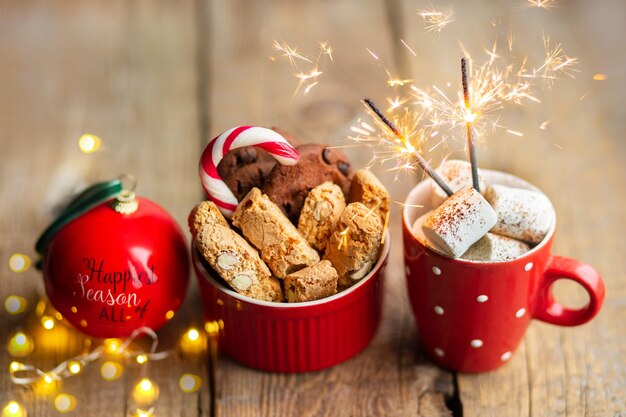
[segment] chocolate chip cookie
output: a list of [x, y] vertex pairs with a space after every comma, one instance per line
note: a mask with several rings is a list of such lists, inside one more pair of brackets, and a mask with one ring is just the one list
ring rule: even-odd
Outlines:
[[318, 144], [305, 144], [297, 147], [301, 160], [295, 165], [291, 166], [275, 165], [266, 180], [263, 189], [273, 202], [277, 204], [293, 224], [297, 224], [305, 199], [311, 189], [327, 181], [337, 184], [345, 195], [349, 192], [350, 185], [353, 175], [353, 170], [346, 155], [341, 151]]

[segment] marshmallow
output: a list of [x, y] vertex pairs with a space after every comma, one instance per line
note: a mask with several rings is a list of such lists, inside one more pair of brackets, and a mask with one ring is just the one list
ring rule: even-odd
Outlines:
[[[448, 160], [443, 163], [436, 171], [452, 190], [454, 192], [463, 187], [469, 187], [473, 186], [472, 179], [471, 165], [469, 162], [460, 160]], [[441, 187], [438, 186], [434, 180], [430, 179], [431, 187], [431, 202], [433, 207], [437, 207], [443, 203], [448, 197]], [[486, 187], [484, 178], [479, 169], [478, 174], [480, 190], [484, 191]]]
[[471, 187], [464, 187], [457, 191], [427, 217], [422, 225], [422, 229], [426, 238], [436, 247], [453, 257], [460, 257], [476, 242], [481, 238], [496, 224], [497, 218], [496, 214], [490, 205], [480, 193]]
[[485, 196], [497, 214], [497, 223], [490, 232], [532, 243], [539, 243], [544, 237], [553, 223], [553, 208], [548, 198], [540, 193], [524, 189], [513, 188], [500, 185], [492, 185], [487, 189]]
[[441, 253], [445, 255], [446, 253], [445, 251], [437, 247], [431, 242], [427, 239], [422, 229], [422, 225], [427, 218], [432, 214], [432, 209], [418, 218], [414, 223], [411, 230], [415, 238], [421, 243], [425, 246], [437, 252]]
[[468, 249], [461, 258], [466, 260], [492, 262], [513, 260], [531, 249], [526, 243], [510, 238], [491, 233], [487, 233], [486, 235]]

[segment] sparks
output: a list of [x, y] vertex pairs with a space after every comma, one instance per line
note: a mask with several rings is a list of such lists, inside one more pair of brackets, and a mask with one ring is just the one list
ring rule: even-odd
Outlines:
[[407, 48], [410, 53], [416, 57], [417, 57], [417, 55], [413, 49], [402, 39], [400, 39], [401, 43]]
[[299, 52], [297, 48], [293, 48], [284, 42], [282, 44], [276, 40], [274, 40], [273, 45], [275, 50], [283, 53], [283, 56], [287, 58], [292, 66], [296, 66], [295, 61], [296, 59], [301, 60], [307, 62], [311, 64], [313, 63], [310, 59], [304, 56]]
[[427, 9], [418, 9], [417, 13], [423, 20], [425, 25], [425, 29], [427, 33], [439, 35], [446, 26], [454, 21], [454, 13], [453, 9], [445, 9], [437, 10], [433, 8]]
[[496, 52], [496, 43], [491, 50], [486, 52], [489, 58], [486, 62], [479, 66], [469, 64], [470, 77], [469, 88], [470, 94], [469, 103], [465, 103], [463, 94], [460, 90], [456, 90], [456, 97], [447, 95], [441, 87], [434, 86], [429, 90], [423, 90], [411, 84], [411, 94], [425, 110], [432, 128], [441, 127], [457, 132], [459, 137], [466, 128], [466, 123], [472, 123], [473, 131], [477, 142], [483, 141], [488, 134], [502, 127], [499, 123], [499, 113], [509, 103], [521, 105], [528, 101], [539, 102], [532, 92], [534, 79], [525, 68], [525, 61], [518, 68], [508, 64], [501, 70], [497, 64], [499, 58]]
[[[308, 94], [312, 88], [319, 84], [319, 79], [323, 72], [319, 68], [322, 58], [326, 57], [333, 63], [333, 48], [326, 42], [318, 42], [319, 50], [315, 59], [309, 57], [300, 52], [296, 47], [290, 47], [287, 43], [274, 40], [273, 45], [275, 50], [283, 53], [283, 57], [287, 58], [290, 64], [295, 71], [294, 77], [298, 79], [298, 83], [292, 96], [296, 96], [301, 89], [304, 95]], [[307, 65], [307, 69], [302, 67]]]
[[530, 9], [531, 8], [548, 9], [556, 7], [559, 3], [555, 0], [526, 0], [519, 6], [522, 8], [526, 8]]
[[578, 62], [577, 58], [569, 57], [565, 52], [560, 42], [551, 47], [550, 38], [544, 35], [543, 36], [543, 42], [545, 50], [545, 58], [543, 63], [537, 70], [549, 86], [551, 86], [554, 80], [562, 78], [563, 75], [571, 78], [575, 78], [573, 72], [579, 72], [572, 67]]

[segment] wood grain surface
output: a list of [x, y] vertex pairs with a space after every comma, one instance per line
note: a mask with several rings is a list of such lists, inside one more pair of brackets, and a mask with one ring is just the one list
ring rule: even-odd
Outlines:
[[[125, 376], [113, 383], [102, 380], [96, 364], [58, 388], [78, 398], [72, 416], [129, 416], [136, 410], [128, 393], [141, 375], [149, 375], [161, 388], [154, 416], [626, 416], [626, 220], [624, 131], [626, 111], [621, 99], [626, 89], [626, 62], [623, 58], [625, 7], [623, 1], [561, 1], [555, 9], [519, 8], [523, 1], [450, 2], [456, 19], [437, 36], [426, 33], [417, 11], [429, 3], [410, 0], [271, 1], [217, 0], [156, 1], [0, 0], [0, 241], [0, 300], [11, 294], [25, 296], [32, 305], [44, 294], [41, 276], [35, 268], [16, 275], [6, 263], [12, 253], [24, 253], [36, 259], [32, 244], [70, 194], [92, 182], [132, 172], [139, 180], [138, 192], [165, 207], [183, 227], [188, 212], [202, 195], [195, 168], [203, 146], [221, 131], [238, 124], [276, 125], [306, 142], [345, 144], [349, 126], [364, 113], [359, 100], [367, 95], [382, 104], [391, 94], [381, 61], [393, 76], [418, 80], [421, 86], [458, 82], [459, 41], [472, 56], [481, 56], [497, 37], [504, 53], [510, 29], [517, 50], [529, 52], [529, 59], [543, 59], [543, 32], [579, 60], [575, 79], [559, 80], [552, 88], [542, 87], [540, 104], [510, 111], [506, 122], [524, 132], [523, 138], [501, 133], [478, 147], [480, 166], [507, 171], [533, 182], [550, 196], [559, 216], [554, 252], [592, 264], [604, 278], [607, 294], [603, 310], [590, 324], [568, 329], [533, 321], [520, 348], [504, 368], [481, 375], [456, 374], [434, 366], [422, 352], [405, 291], [400, 228], [400, 205], [393, 206], [391, 219], [392, 251], [388, 267], [383, 322], [371, 345], [357, 357], [326, 371], [296, 375], [271, 374], [248, 369], [222, 355], [215, 362], [215, 385], [210, 385], [209, 358], [175, 354], [166, 361], [150, 363], [147, 369], [127, 363]], [[313, 55], [321, 40], [333, 46], [334, 62], [326, 65], [319, 84], [307, 95], [293, 93], [298, 81], [288, 63], [271, 46], [276, 38]], [[51, 398], [39, 394], [36, 388], [13, 385], [8, 376], [9, 354], [0, 349], [0, 405], [14, 398], [25, 405], [30, 416], [57, 416]], [[85, 348], [86, 338], [71, 330], [45, 341], [26, 361], [46, 369]], [[175, 349], [179, 334], [190, 325], [202, 326], [201, 303], [194, 277], [183, 310], [159, 333], [162, 347]], [[35, 327], [31, 315], [13, 316], [0, 311], [0, 343], [3, 347], [14, 329]], [[384, 166], [374, 168], [399, 203], [422, 175], [397, 183]], [[568, 305], [584, 305], [586, 296], [577, 286], [557, 283], [556, 297]], [[100, 151], [86, 156], [77, 147], [77, 138], [88, 131], [104, 138]], [[178, 378], [187, 371], [203, 377], [202, 390], [187, 395], [178, 388]], [[345, 148], [356, 167], [366, 166], [372, 154], [368, 148]], [[446, 155], [464, 158], [463, 146], [456, 143], [431, 155], [435, 161]], [[591, 79], [597, 73], [607, 74], [605, 82]], [[415, 50], [417, 58], [407, 51], [400, 38]], [[547, 130], [537, 127], [549, 119]], [[381, 58], [376, 62], [366, 48]]]

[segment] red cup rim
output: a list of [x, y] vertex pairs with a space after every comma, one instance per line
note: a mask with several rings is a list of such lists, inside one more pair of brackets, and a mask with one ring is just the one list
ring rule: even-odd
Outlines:
[[195, 243], [192, 243], [192, 258], [197, 270], [201, 272], [202, 277], [206, 279], [221, 292], [241, 301], [261, 306], [282, 309], [295, 309], [304, 307], [324, 305], [339, 299], [345, 297], [354, 292], [364, 285], [375, 275], [381, 270], [383, 264], [387, 258], [390, 248], [390, 234], [387, 229], [385, 237], [385, 241], [379, 252], [379, 258], [377, 262], [370, 272], [356, 284], [345, 290], [331, 296], [318, 300], [295, 303], [283, 303], [258, 300], [242, 295], [226, 287], [221, 283], [215, 280], [208, 272], [198, 257], [199, 253], [195, 247]]
[[[497, 266], [526, 260], [531, 257], [545, 246], [552, 238], [556, 229], [556, 213], [551, 203], [554, 221], [542, 241], [526, 253], [514, 259], [503, 261], [476, 261], [459, 258], [454, 258], [433, 249], [429, 246], [423, 244], [418, 237], [413, 234], [412, 229], [412, 223], [409, 218], [409, 211], [413, 208], [414, 194], [417, 193], [418, 189], [427, 185], [430, 180], [426, 179], [418, 184], [408, 193], [403, 210], [403, 225], [407, 232], [426, 249], [426, 251], [433, 255], [447, 258], [462, 264], [475, 266], [480, 265], [481, 267], [488, 266]], [[498, 184], [535, 191], [544, 195], [551, 202], [547, 195], [534, 185], [518, 177], [508, 173], [495, 170], [481, 169], [481, 173], [485, 176], [486, 181], [488, 185], [494, 184]]]

